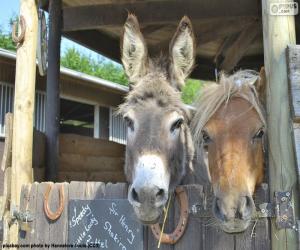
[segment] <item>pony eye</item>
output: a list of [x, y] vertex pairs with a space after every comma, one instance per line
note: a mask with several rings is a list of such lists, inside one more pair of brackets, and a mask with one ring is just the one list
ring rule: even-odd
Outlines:
[[172, 124], [170, 131], [173, 132], [177, 129], [179, 129], [183, 123], [183, 119], [181, 118], [177, 120]]
[[208, 144], [211, 140], [210, 136], [209, 135], [206, 131], [202, 131], [202, 136], [204, 143], [204, 144]]
[[134, 124], [133, 120], [126, 116], [125, 118], [124, 116], [124, 119], [128, 128], [130, 128], [131, 131], [134, 131]]
[[256, 139], [260, 139], [264, 136], [264, 132], [265, 133], [263, 128], [260, 128], [256, 133], [253, 138]]

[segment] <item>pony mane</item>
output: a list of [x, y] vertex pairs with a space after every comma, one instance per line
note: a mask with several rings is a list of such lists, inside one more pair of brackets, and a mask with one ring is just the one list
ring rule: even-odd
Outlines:
[[202, 90], [199, 96], [194, 105], [196, 111], [191, 125], [192, 129], [193, 136], [197, 143], [201, 143], [202, 139], [202, 130], [203, 128], [209, 120], [217, 111], [222, 105], [226, 105], [232, 97], [239, 97], [244, 99], [248, 101], [253, 107], [257, 112], [265, 127], [266, 126], [266, 122], [263, 108], [260, 103], [257, 92], [255, 88], [255, 82], [260, 79], [258, 72], [251, 70], [241, 70], [231, 75], [226, 75], [225, 73], [221, 73], [219, 83], [211, 83], [205, 86]]

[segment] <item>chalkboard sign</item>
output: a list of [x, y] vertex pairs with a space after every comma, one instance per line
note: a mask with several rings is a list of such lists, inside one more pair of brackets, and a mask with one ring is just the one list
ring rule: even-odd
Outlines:
[[115, 199], [111, 200], [105, 199], [100, 200], [69, 200], [68, 225], [68, 239], [69, 249], [80, 248], [84, 247], [117, 250], [143, 250], [143, 227], [134, 215], [133, 209], [127, 200], [123, 199]]

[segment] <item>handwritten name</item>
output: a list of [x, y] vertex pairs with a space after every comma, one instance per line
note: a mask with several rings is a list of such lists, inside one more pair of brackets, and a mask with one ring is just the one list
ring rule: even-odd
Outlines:
[[86, 206], [82, 206], [82, 208], [79, 214], [77, 216], [77, 211], [75, 206], [74, 209], [74, 217], [73, 215], [70, 222], [70, 226], [71, 228], [76, 226], [80, 224], [79, 223], [85, 216], [89, 216], [91, 214], [91, 210], [88, 204]]
[[121, 240], [122, 240], [118, 235], [118, 234], [113, 232], [112, 230], [112, 226], [110, 222], [108, 221], [107, 220], [104, 224], [104, 227], [103, 227], [105, 231], [107, 231], [108, 234], [118, 246], [120, 249], [125, 250], [126, 250], [126, 246], [123, 244]]

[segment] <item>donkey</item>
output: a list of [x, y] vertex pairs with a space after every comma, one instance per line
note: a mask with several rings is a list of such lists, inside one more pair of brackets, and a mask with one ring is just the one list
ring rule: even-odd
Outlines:
[[264, 71], [262, 70], [259, 77], [257, 73], [252, 71], [240, 71], [230, 76], [222, 75], [218, 84], [211, 84], [203, 89], [198, 101], [195, 106], [196, 112], [192, 122], [193, 137], [195, 141], [198, 163], [206, 158], [204, 165], [207, 169], [207, 174], [212, 185], [215, 197], [213, 201], [213, 213], [224, 232], [232, 233], [244, 231], [249, 226], [252, 216], [255, 211], [255, 205], [252, 197], [256, 186], [262, 182], [264, 170], [264, 139], [266, 131], [266, 124], [264, 112], [260, 101], [264, 94]]
[[125, 174], [130, 185], [128, 193], [128, 199], [134, 209], [136, 215], [143, 224], [153, 224], [157, 222], [168, 199], [169, 194], [181, 183], [186, 175], [191, 172], [194, 149], [189, 127], [190, 117], [189, 111], [182, 102], [180, 96], [180, 90], [184, 85], [184, 81], [191, 71], [194, 63], [195, 47], [194, 37], [191, 22], [187, 17], [183, 17], [169, 46], [169, 57], [162, 56], [150, 59], [145, 41], [139, 27], [138, 19], [130, 13], [124, 26], [123, 36], [121, 43], [122, 63], [130, 82], [130, 90], [118, 112], [122, 114], [127, 124], [127, 139], [125, 167]]

